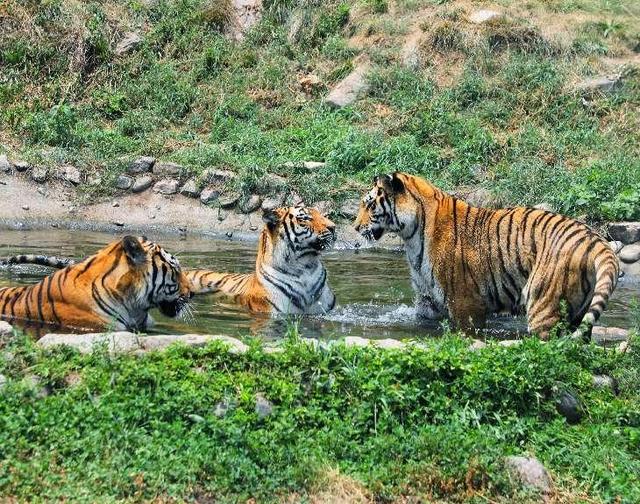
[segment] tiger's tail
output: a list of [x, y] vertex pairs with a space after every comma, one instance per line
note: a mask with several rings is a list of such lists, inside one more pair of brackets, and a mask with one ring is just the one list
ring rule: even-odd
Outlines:
[[195, 294], [212, 293], [218, 292], [229, 295], [235, 295], [240, 294], [242, 289], [245, 285], [251, 275], [247, 274], [233, 273], [222, 273], [206, 270], [188, 270], [184, 272], [186, 276], [190, 281], [192, 285], [192, 289]]
[[26, 255], [21, 255], [11, 256], [0, 260], [0, 265], [30, 264], [34, 264], [44, 266], [60, 269], [76, 264], [75, 260], [68, 258], [60, 258], [53, 256], [49, 256], [28, 254]]
[[596, 280], [593, 297], [585, 315], [580, 323], [579, 327], [572, 333], [572, 338], [577, 339], [585, 339], [589, 337], [592, 327], [602, 314], [617, 283], [619, 276], [619, 264], [618, 259], [613, 251], [607, 245], [595, 258]]

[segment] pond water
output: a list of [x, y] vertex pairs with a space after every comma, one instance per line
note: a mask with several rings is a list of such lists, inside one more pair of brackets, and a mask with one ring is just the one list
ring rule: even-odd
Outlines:
[[[368, 338], [403, 338], [436, 335], [442, 331], [439, 323], [423, 325], [416, 323], [408, 270], [403, 251], [368, 249], [353, 250], [342, 248], [339, 241], [335, 249], [325, 254], [324, 261], [329, 273], [329, 282], [338, 299], [338, 306], [332, 313], [321, 317], [304, 317], [296, 322], [303, 337], [332, 338], [347, 336], [360, 336]], [[208, 295], [194, 297], [195, 319], [189, 322], [163, 317], [156, 309], [152, 314], [157, 323], [150, 333], [208, 333], [234, 336], [259, 335], [269, 339], [283, 337], [293, 320], [285, 318], [275, 319], [268, 316], [251, 314], [242, 308]], [[185, 268], [204, 268], [228, 272], [248, 272], [254, 269], [256, 242], [238, 241], [200, 237], [148, 236], [178, 257]], [[24, 253], [34, 253], [79, 258], [86, 257], [117, 237], [106, 233], [58, 230], [42, 231], [0, 231], [0, 257]], [[631, 325], [628, 312], [632, 298], [640, 296], [640, 285], [628, 279], [622, 279], [601, 321], [603, 325], [627, 328]], [[38, 282], [52, 270], [30, 264], [0, 269], [0, 287], [22, 285]], [[526, 330], [524, 318], [500, 317], [491, 320], [485, 335], [507, 337]], [[36, 335], [44, 332], [31, 328], [25, 328]]]

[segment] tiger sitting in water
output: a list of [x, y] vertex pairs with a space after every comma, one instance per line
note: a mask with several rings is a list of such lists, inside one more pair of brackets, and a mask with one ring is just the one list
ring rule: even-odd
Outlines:
[[174, 317], [181, 313], [192, 295], [190, 282], [181, 270], [179, 262], [158, 245], [141, 237], [126, 236], [121, 240], [116, 241], [76, 265], [73, 260], [50, 258], [43, 256], [17, 256], [9, 259], [6, 264], [33, 263], [62, 268], [35, 285], [0, 289], [0, 314], [1, 318], [44, 323], [81, 329], [143, 330], [153, 323], [148, 311], [157, 306], [164, 315]]
[[602, 313], [617, 283], [619, 268], [618, 259], [605, 240], [583, 223], [548, 211], [522, 207], [501, 209], [476, 208], [441, 191], [421, 178], [403, 173], [375, 177], [372, 189], [364, 196], [354, 226], [364, 237], [377, 240], [387, 231], [397, 233], [404, 241], [414, 289], [416, 293], [418, 315], [430, 319], [450, 317], [457, 326], [466, 327], [483, 324], [487, 314], [506, 311], [513, 313], [526, 309], [529, 331], [546, 339], [554, 326], [562, 320], [561, 303], [565, 302], [574, 337], [588, 337], [592, 326]]
[[336, 299], [327, 282], [327, 273], [319, 257], [321, 251], [331, 248], [335, 240], [335, 224], [315, 209], [302, 206], [292, 206], [264, 212], [263, 217], [265, 225], [259, 239], [255, 272], [246, 274], [236, 273], [221, 273], [204, 270], [188, 270], [184, 272], [191, 281], [196, 293], [214, 292], [228, 296], [253, 311], [260, 312], [298, 314], [323, 314], [334, 308]]

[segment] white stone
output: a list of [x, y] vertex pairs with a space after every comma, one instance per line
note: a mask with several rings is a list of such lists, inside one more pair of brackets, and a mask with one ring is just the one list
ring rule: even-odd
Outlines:
[[483, 24], [503, 17], [503, 14], [493, 10], [486, 9], [473, 12], [469, 17], [469, 21], [475, 24]]
[[487, 344], [483, 341], [476, 339], [474, 339], [472, 343], [469, 347], [469, 350], [474, 351], [487, 347]]
[[621, 242], [616, 240], [609, 242], [609, 245], [614, 252], [614, 253], [618, 254], [620, 251], [624, 246], [625, 245]]
[[369, 339], [355, 336], [348, 336], [344, 338], [344, 342], [345, 346], [350, 347], [356, 346], [357, 347], [368, 347], [370, 342]]
[[135, 351], [139, 349], [138, 336], [130, 332], [120, 331], [121, 332], [103, 333], [73, 334], [62, 334], [50, 333], [38, 340], [37, 344], [43, 348], [50, 348], [55, 346], [64, 345], [72, 347], [76, 349], [81, 353], [91, 353], [97, 346], [106, 345], [107, 350], [111, 353], [119, 353]]
[[115, 51], [116, 55], [123, 55], [132, 51], [136, 49], [142, 42], [142, 37], [138, 34], [134, 32], [126, 32], [122, 40], [117, 44]]
[[619, 253], [619, 258], [622, 262], [627, 263], [633, 263], [640, 260], [640, 242], [633, 244], [627, 245], [622, 248]]
[[328, 105], [335, 108], [339, 108], [347, 106], [351, 104], [362, 94], [368, 90], [369, 86], [366, 78], [370, 68], [369, 63], [362, 63], [352, 71], [352, 72], [336, 85], [326, 98], [325, 101]]
[[81, 173], [79, 169], [71, 165], [66, 165], [61, 168], [61, 172], [64, 179], [74, 185], [80, 184], [81, 180]]
[[371, 340], [376, 347], [383, 349], [403, 349], [407, 345], [401, 341], [395, 339], [387, 338], [385, 339]]
[[239, 210], [243, 213], [247, 214], [253, 212], [261, 207], [262, 200], [260, 196], [256, 195], [251, 195], [242, 199], [241, 200], [239, 206]]
[[216, 200], [217, 200], [220, 194], [220, 191], [214, 187], [207, 187], [203, 189], [200, 195], [200, 200], [203, 204], [207, 204]]
[[13, 334], [13, 328], [8, 322], [4, 321], [0, 321], [0, 336], [9, 335]]
[[505, 458], [505, 465], [521, 482], [538, 490], [543, 493], [548, 493], [552, 491], [553, 487], [552, 481], [545, 467], [535, 457], [510, 456]]
[[498, 343], [500, 346], [509, 347], [520, 345], [522, 342], [522, 340], [503, 340]]
[[165, 195], [170, 195], [178, 193], [179, 184], [178, 180], [172, 179], [164, 179], [157, 182], [156, 183], [153, 188], [154, 192]]
[[47, 168], [43, 167], [34, 167], [31, 173], [31, 179], [38, 183], [42, 183], [46, 181], [48, 176], [48, 172]]

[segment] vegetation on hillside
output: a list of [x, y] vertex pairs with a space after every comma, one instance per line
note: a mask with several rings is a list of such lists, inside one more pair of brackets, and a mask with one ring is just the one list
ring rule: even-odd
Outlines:
[[[266, 0], [263, 18], [240, 43], [225, 35], [225, 3], [208, 0], [175, 0], [83, 2], [7, 0], [0, 8], [0, 149], [39, 164], [69, 163], [112, 180], [136, 155], [147, 154], [181, 163], [196, 174], [208, 167], [227, 167], [238, 173], [239, 190], [260, 191], [269, 185], [257, 184], [268, 172], [287, 176], [287, 190], [295, 190], [311, 201], [357, 196], [373, 173], [398, 169], [422, 174], [447, 190], [476, 185], [489, 189], [501, 204], [534, 204], [545, 200], [561, 211], [594, 219], [640, 219], [640, 78], [634, 66], [640, 47], [640, 6], [633, 0], [559, 0], [526, 3], [504, 0], [492, 5], [508, 10], [510, 17], [481, 26], [468, 22], [468, 13], [491, 4], [434, 0], [360, 1]], [[357, 58], [368, 58], [373, 64], [368, 93], [350, 107], [334, 111], [322, 102], [329, 89], [353, 68]], [[579, 79], [612, 71], [624, 74], [617, 92], [585, 97], [574, 88]], [[411, 70], [402, 65], [401, 51], [406, 39], [417, 31], [421, 33], [420, 67]], [[118, 56], [114, 49], [127, 30], [139, 32], [144, 40], [135, 51]], [[326, 161], [326, 166], [313, 172], [283, 166], [286, 161]]]
[[[640, 348], [634, 340], [627, 355], [561, 340], [544, 343], [531, 337], [517, 347], [492, 346], [471, 352], [465, 339], [449, 334], [408, 351], [334, 347], [315, 350], [292, 337], [282, 353], [266, 353], [255, 340], [246, 354], [230, 355], [220, 343], [199, 349], [176, 346], [166, 352], [140, 356], [114, 356], [100, 349], [83, 356], [69, 349], [42, 351], [31, 342], [19, 337], [0, 352], [0, 371], [9, 380], [0, 390], [0, 496], [22, 500], [126, 501], [270, 502], [540, 502], [534, 491], [521, 487], [504, 468], [505, 455], [533, 455], [543, 462], [554, 478], [556, 502], [640, 502]], [[576, 395], [581, 403], [582, 421], [572, 426], [556, 411], [556, 400], [564, 391]], [[591, 373], [607, 373], [618, 380], [620, 395], [591, 386]], [[258, 395], [273, 403], [273, 411], [265, 416], [255, 410]]]

